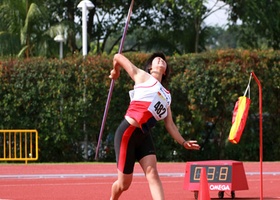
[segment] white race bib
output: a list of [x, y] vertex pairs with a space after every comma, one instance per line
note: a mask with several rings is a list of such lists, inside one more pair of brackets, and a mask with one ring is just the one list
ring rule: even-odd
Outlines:
[[152, 114], [155, 118], [156, 120], [160, 120], [164, 119], [167, 115], [167, 109], [169, 105], [166, 98], [159, 92], [155, 96], [148, 109]]

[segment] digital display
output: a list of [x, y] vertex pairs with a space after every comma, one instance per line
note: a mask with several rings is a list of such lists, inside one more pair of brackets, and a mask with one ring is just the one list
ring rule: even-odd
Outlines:
[[218, 182], [229, 183], [231, 182], [232, 174], [232, 166], [230, 165], [191, 165], [190, 172], [190, 182], [194, 182], [192, 183], [199, 182], [200, 180], [200, 175], [203, 167], [204, 168], [206, 169], [207, 179], [209, 183], [213, 182], [217, 183]]

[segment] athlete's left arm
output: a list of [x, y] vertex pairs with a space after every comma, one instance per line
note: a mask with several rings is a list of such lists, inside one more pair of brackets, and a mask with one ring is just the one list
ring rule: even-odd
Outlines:
[[184, 146], [184, 148], [188, 149], [199, 150], [200, 148], [200, 146], [198, 145], [196, 140], [189, 140], [187, 141], [183, 138], [174, 122], [172, 116], [172, 114], [170, 106], [168, 108], [168, 112], [167, 116], [164, 120], [165, 126], [169, 134], [180, 144]]

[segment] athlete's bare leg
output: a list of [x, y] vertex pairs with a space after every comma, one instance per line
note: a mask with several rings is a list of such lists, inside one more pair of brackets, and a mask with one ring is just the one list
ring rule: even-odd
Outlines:
[[118, 170], [118, 178], [113, 184], [111, 190], [111, 196], [110, 200], [116, 200], [121, 196], [122, 192], [123, 192], [129, 188], [131, 184], [133, 176], [133, 174], [125, 174]]
[[144, 157], [139, 161], [139, 162], [143, 170], [148, 181], [150, 190], [153, 200], [163, 200], [164, 198], [164, 194], [162, 185], [157, 169], [157, 163], [156, 156], [154, 155], [149, 155]]

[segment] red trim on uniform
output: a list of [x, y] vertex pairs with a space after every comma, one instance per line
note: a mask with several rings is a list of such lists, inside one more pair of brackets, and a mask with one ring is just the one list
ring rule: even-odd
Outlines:
[[163, 87], [164, 91], [169, 94], [171, 92]]
[[155, 83], [151, 85], [147, 86], [143, 86], [141, 85], [139, 86], [135, 85], [134, 88], [134, 89], [139, 88], [147, 88], [152, 87], [157, 84], [158, 81], [155, 81]]
[[125, 131], [122, 137], [120, 149], [119, 160], [118, 165], [118, 169], [123, 172], [124, 172], [125, 165], [126, 161], [127, 154], [128, 144], [130, 140], [131, 136], [134, 131], [136, 127], [135, 127], [131, 125], [125, 130]]

